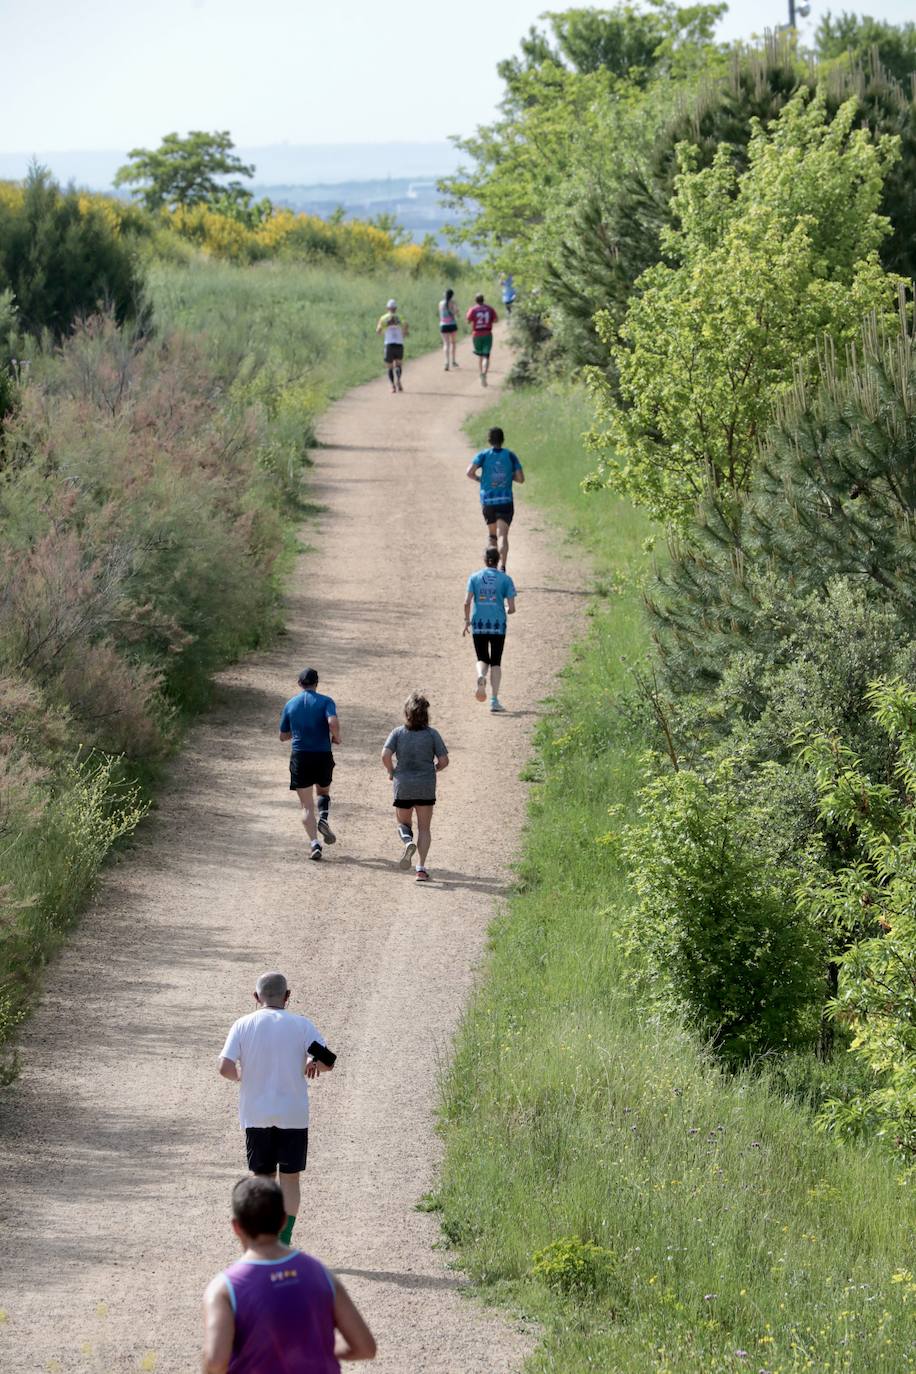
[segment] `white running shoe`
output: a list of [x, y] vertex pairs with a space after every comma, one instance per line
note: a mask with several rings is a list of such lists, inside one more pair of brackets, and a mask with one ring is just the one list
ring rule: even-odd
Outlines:
[[495, 697], [490, 700], [490, 711], [493, 713], [505, 713], [505, 708], [498, 699]]
[[317, 841], [312, 843], [309, 859], [313, 861], [320, 861], [322, 858], [322, 847]]
[[399, 868], [406, 871], [410, 868], [412, 860], [417, 850], [417, 846], [415, 842], [411, 840], [405, 845], [403, 854], [399, 862]]
[[475, 695], [477, 700], [483, 703], [486, 699], [486, 676], [478, 676]]

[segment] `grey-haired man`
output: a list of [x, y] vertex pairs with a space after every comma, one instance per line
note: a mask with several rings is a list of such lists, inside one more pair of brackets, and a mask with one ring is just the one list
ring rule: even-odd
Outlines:
[[231, 1027], [219, 1059], [219, 1075], [240, 1084], [239, 1117], [246, 1136], [247, 1163], [252, 1174], [271, 1177], [278, 1175], [288, 1218], [280, 1238], [288, 1245], [300, 1204], [300, 1174], [305, 1170], [308, 1150], [309, 1101], [307, 1081], [332, 1068], [337, 1057], [327, 1049], [325, 1038], [310, 1019], [287, 1010], [290, 993], [284, 974], [270, 971], [258, 979], [254, 996], [257, 1010], [237, 1020]]
[[[299, 676], [298, 681], [301, 691], [286, 703], [280, 721], [280, 740], [291, 743], [290, 770], [290, 790], [296, 791], [302, 810], [302, 822], [310, 842], [310, 860], [321, 860], [322, 847], [318, 837], [319, 832], [329, 845], [335, 843], [336, 837], [329, 824], [330, 789], [335, 763], [331, 745], [341, 743], [340, 724], [335, 703], [331, 698], [316, 691], [319, 679], [317, 669], [307, 668]], [[313, 790], [317, 793], [317, 819]]]

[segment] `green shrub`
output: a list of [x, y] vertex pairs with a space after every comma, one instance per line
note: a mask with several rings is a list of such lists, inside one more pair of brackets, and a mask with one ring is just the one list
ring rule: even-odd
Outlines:
[[872, 1090], [850, 1100], [831, 1099], [821, 1111], [821, 1121], [831, 1129], [855, 1131], [868, 1124], [910, 1156], [916, 1155], [916, 808], [916, 691], [898, 681], [874, 684], [867, 695], [876, 719], [896, 746], [897, 757], [893, 783], [868, 777], [859, 759], [836, 739], [822, 736], [809, 742], [805, 756], [818, 768], [821, 816], [855, 835], [853, 859], [837, 873], [807, 882], [800, 898], [820, 919], [857, 936], [841, 958], [839, 984], [831, 1013], [851, 1031], [850, 1051], [866, 1064], [874, 1077]]
[[645, 981], [652, 997], [688, 1019], [725, 1059], [738, 1063], [813, 1040], [812, 1006], [824, 997], [817, 939], [795, 913], [791, 872], [774, 870], [754, 823], [731, 790], [727, 766], [710, 781], [686, 769], [651, 780], [641, 793], [640, 824], [625, 830], [624, 850], [639, 899], [626, 924], [628, 945], [645, 960]]
[[0, 291], [12, 290], [22, 328], [32, 335], [47, 329], [59, 339], [67, 334], [75, 320], [109, 307], [119, 322], [148, 318], [143, 283], [137, 266], [133, 237], [122, 233], [102, 202], [70, 190], [62, 191], [45, 169], [33, 165], [22, 189], [0, 187]]
[[[137, 786], [126, 781], [118, 760], [96, 756], [56, 759], [53, 783], [35, 769], [22, 745], [11, 748], [7, 739], [6, 750], [0, 750], [0, 1052], [0, 1083], [16, 1075], [17, 1055], [8, 1048], [16, 1029], [27, 1014], [39, 988], [43, 966], [57, 949], [93, 889], [102, 865], [114, 846], [134, 831], [147, 809]], [[4, 784], [10, 762], [15, 762], [19, 796], [13, 799]]]
[[534, 1253], [531, 1274], [556, 1292], [583, 1300], [607, 1291], [615, 1279], [615, 1256], [611, 1250], [576, 1237], [565, 1237]]

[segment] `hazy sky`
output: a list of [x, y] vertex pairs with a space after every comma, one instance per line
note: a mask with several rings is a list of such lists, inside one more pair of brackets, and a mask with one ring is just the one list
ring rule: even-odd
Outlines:
[[[540, 0], [323, 0], [37, 0], [0, 0], [0, 151], [115, 149], [154, 144], [169, 130], [228, 128], [239, 145], [368, 141], [437, 141], [491, 119], [499, 94], [495, 63], [515, 50], [519, 39], [545, 6]], [[744, 36], [785, 20], [786, 1], [734, 0], [722, 36]], [[833, 11], [847, 7], [899, 21], [913, 16], [913, 0], [839, 0]], [[809, 28], [829, 4], [815, 0]]]

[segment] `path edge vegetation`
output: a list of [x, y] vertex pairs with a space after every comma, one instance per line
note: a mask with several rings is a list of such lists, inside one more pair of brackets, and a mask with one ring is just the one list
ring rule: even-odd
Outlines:
[[[198, 234], [174, 222], [181, 208], [156, 216], [101, 196], [60, 189], [43, 169], [34, 168], [24, 184], [0, 183], [0, 520], [4, 533], [0, 556], [0, 1087], [18, 1075], [18, 1031], [35, 1004], [45, 969], [85, 910], [106, 861], [120, 853], [152, 805], [190, 720], [210, 704], [216, 671], [281, 634], [283, 588], [314, 507], [307, 497], [319, 415], [344, 391], [375, 376], [381, 363], [374, 322], [393, 292], [412, 325], [411, 345], [419, 353], [439, 343], [435, 307], [444, 277], [460, 282], [460, 263], [429, 245], [403, 244], [398, 234], [368, 223], [326, 224], [307, 216], [273, 213], [252, 227], [208, 206], [196, 207]], [[258, 236], [257, 251], [236, 252], [238, 236]]]
[[[549, 387], [512, 393], [468, 428], [475, 441], [497, 420], [526, 465], [526, 497], [546, 513], [574, 558], [590, 560], [596, 577], [587, 626], [536, 731], [533, 753], [522, 774], [531, 784], [527, 830], [512, 892], [491, 928], [488, 954], [442, 1079], [440, 1119], [445, 1155], [439, 1191], [427, 1204], [440, 1209], [444, 1240], [485, 1298], [539, 1323], [543, 1338], [525, 1368], [533, 1372], [605, 1369], [627, 1374], [717, 1374], [721, 1371], [897, 1371], [913, 1367], [912, 1173], [902, 1160], [865, 1141], [840, 1141], [816, 1129], [804, 1083], [792, 1085], [790, 1071], [728, 1070], [674, 1017], [638, 999], [639, 948], [633, 923], [638, 899], [628, 880], [620, 833], [636, 816], [648, 731], [634, 682], [649, 639], [642, 598], [654, 532], [647, 519], [607, 491], [588, 497], [578, 486], [590, 463], [582, 441], [591, 414], [584, 394]], [[515, 632], [525, 633], [523, 593]], [[841, 1062], [835, 1069], [834, 1089], [848, 1068]]]

